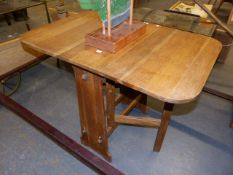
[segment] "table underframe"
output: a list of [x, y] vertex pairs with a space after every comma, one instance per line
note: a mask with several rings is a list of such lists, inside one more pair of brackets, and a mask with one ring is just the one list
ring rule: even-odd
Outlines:
[[158, 128], [158, 130], [153, 149], [155, 151], [160, 151], [170, 120], [174, 104], [165, 102], [162, 114], [161, 119], [143, 118], [131, 117], [127, 117], [127, 115], [137, 104], [142, 99], [143, 102], [147, 102], [143, 98], [137, 98], [142, 96], [146, 97], [146, 95], [138, 93], [139, 95], [129, 105], [130, 107], [125, 110], [121, 116], [120, 114], [120, 119], [116, 119], [119, 117], [115, 117], [115, 108], [116, 104], [115, 91], [115, 83], [95, 74], [77, 67], [73, 66], [76, 81], [77, 89], [77, 95], [79, 107], [81, 130], [81, 141], [84, 145], [88, 146], [103, 156], [106, 160], [111, 161], [111, 155], [108, 150], [108, 138], [117, 127], [118, 124], [126, 124], [143, 126], [156, 127]]

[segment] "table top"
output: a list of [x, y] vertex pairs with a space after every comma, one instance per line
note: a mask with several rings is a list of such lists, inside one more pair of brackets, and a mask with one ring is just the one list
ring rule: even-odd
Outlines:
[[114, 54], [105, 52], [97, 53], [96, 49], [85, 45], [84, 40], [84, 36], [88, 33], [101, 27], [101, 24], [96, 13], [92, 12], [80, 12], [80, 13], [31, 31], [22, 36], [21, 42], [35, 49], [44, 53], [58, 58], [89, 71], [122, 84], [165, 102], [176, 103], [185, 103], [193, 100], [199, 95], [204, 85], [221, 50], [221, 44], [217, 41], [209, 37], [182, 31], [175, 29], [148, 24], [146, 33], [134, 42]]
[[39, 0], [16, 0], [18, 1], [14, 0], [6, 0], [4, 1], [0, 1], [0, 15], [12, 12], [23, 9], [35, 6], [42, 4], [44, 4], [44, 2]]
[[8, 73], [14, 71], [29, 63], [34, 62], [34, 60], [38, 60], [38, 58], [44, 55], [30, 48], [23, 48], [20, 42], [19, 38], [17, 38], [1, 43], [0, 44], [0, 80], [10, 74]]

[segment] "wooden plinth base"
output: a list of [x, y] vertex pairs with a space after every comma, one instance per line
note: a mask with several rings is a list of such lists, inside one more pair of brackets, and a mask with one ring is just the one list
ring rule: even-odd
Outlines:
[[129, 44], [131, 42], [135, 40], [146, 32], [146, 24], [142, 23], [144, 22], [134, 21], [132, 25], [128, 25], [130, 24], [126, 22], [120, 25], [113, 29], [112, 28], [111, 37], [102, 34], [102, 29], [99, 29], [96, 31], [87, 35], [85, 39], [86, 45], [94, 47], [98, 49], [114, 53], [118, 51], [122, 48]]

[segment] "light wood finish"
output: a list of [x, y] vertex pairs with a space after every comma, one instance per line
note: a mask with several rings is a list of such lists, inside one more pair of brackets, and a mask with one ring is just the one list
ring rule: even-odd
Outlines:
[[129, 116], [123, 115], [119, 115], [115, 117], [115, 122], [121, 124], [125, 124], [141, 126], [154, 127], [159, 127], [161, 122], [161, 120], [159, 119], [148, 117], [141, 117]]
[[[107, 87], [107, 109], [104, 108], [102, 80], [107, 79], [138, 91], [144, 95], [148, 95], [165, 102], [164, 109], [161, 120], [158, 131], [154, 147], [154, 151], [159, 151], [164, 139], [170, 119], [173, 106], [173, 103], [185, 103], [194, 100], [200, 93], [208, 77], [221, 49], [221, 44], [217, 41], [211, 38], [174, 29], [158, 26], [151, 24], [147, 25], [147, 29], [146, 33], [136, 40], [116, 53], [112, 54], [105, 52], [97, 53], [96, 49], [85, 45], [84, 37], [89, 33], [96, 30], [101, 27], [101, 23], [96, 12], [82, 12], [77, 14], [45, 26], [34, 30], [24, 35], [21, 41], [31, 47], [42, 52], [59, 58], [74, 65], [75, 77], [76, 77], [82, 134], [81, 141], [103, 155], [109, 161], [111, 157], [108, 152], [108, 136], [113, 127], [106, 125], [111, 125], [113, 118], [114, 105], [113, 86]], [[123, 121], [128, 121], [140, 124], [133, 118], [125, 117]], [[143, 98], [143, 104], [146, 104], [146, 98]], [[147, 119], [140, 122], [148, 123]], [[98, 139], [100, 135], [101, 139]]]
[[108, 32], [108, 36], [111, 37], [111, 0], [107, 0], [107, 22], [108, 20], [107, 24]]
[[222, 28], [232, 37], [233, 37], [233, 31], [225, 24], [212, 12], [207, 8], [203, 5], [202, 1], [198, 0], [192, 0], [201, 7], [209, 16], [211, 18]]
[[96, 49], [86, 46], [84, 42], [84, 36], [97, 28], [101, 28], [101, 24], [96, 13], [87, 12], [83, 12], [55, 22], [54, 23], [34, 30], [25, 34], [22, 39], [22, 42], [38, 50], [61, 59], [72, 64], [120, 83], [160, 100], [173, 103], [185, 103], [194, 100], [200, 93], [209, 75], [219, 53], [221, 49], [221, 44], [217, 41], [211, 38], [191, 33], [181, 31], [174, 29], [153, 25], [151, 24], [147, 25], [147, 33], [140, 38], [115, 54], [112, 54], [104, 52], [100, 54], [96, 53]]
[[[49, 25], [45, 25], [41, 27], [32, 30], [32, 31], [28, 32], [22, 36], [21, 41], [26, 44], [35, 49], [35, 50], [39, 50], [44, 52], [51, 56], [58, 57], [63, 53], [83, 43], [84, 43], [84, 38], [86, 34], [96, 30], [102, 26], [98, 18], [97, 13], [91, 13], [79, 12], [76, 14], [71, 14], [69, 17], [56, 21]], [[64, 43], [64, 39], [66, 39], [65, 41]]]
[[130, 0], [130, 11], [129, 24], [132, 25], [133, 21], [133, 12], [134, 4], [134, 0]]
[[233, 22], [233, 6], [230, 13], [230, 14], [228, 18], [227, 24], [232, 24]]
[[43, 54], [29, 48], [21, 45], [20, 40], [19, 38], [2, 43], [0, 43], [0, 77], [4, 77], [8, 72], [11, 72], [18, 68], [26, 65], [32, 62], [33, 62], [43, 55]]
[[105, 25], [103, 21], [102, 23], [102, 34], [105, 35], [106, 33]]

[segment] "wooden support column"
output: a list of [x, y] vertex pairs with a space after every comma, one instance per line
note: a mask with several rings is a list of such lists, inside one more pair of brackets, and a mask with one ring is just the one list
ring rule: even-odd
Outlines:
[[77, 88], [77, 92], [79, 107], [80, 118], [81, 130], [81, 142], [86, 145], [90, 147], [102, 155], [106, 159], [111, 162], [111, 156], [108, 151], [108, 147], [107, 124], [107, 118], [105, 112], [103, 93], [103, 78], [91, 73], [81, 69], [77, 67], [73, 67], [75, 75], [76, 82]]
[[167, 129], [169, 124], [171, 115], [174, 105], [174, 104], [169, 103], [165, 103], [164, 105], [163, 112], [161, 118], [161, 123], [159, 129], [158, 129], [156, 138], [153, 150], [159, 152], [161, 148], [164, 138], [166, 134]]
[[107, 81], [106, 84], [106, 108], [107, 124], [107, 132], [109, 137], [115, 129], [116, 129], [117, 125], [115, 122], [115, 92], [115, 87], [113, 82], [111, 82]]

